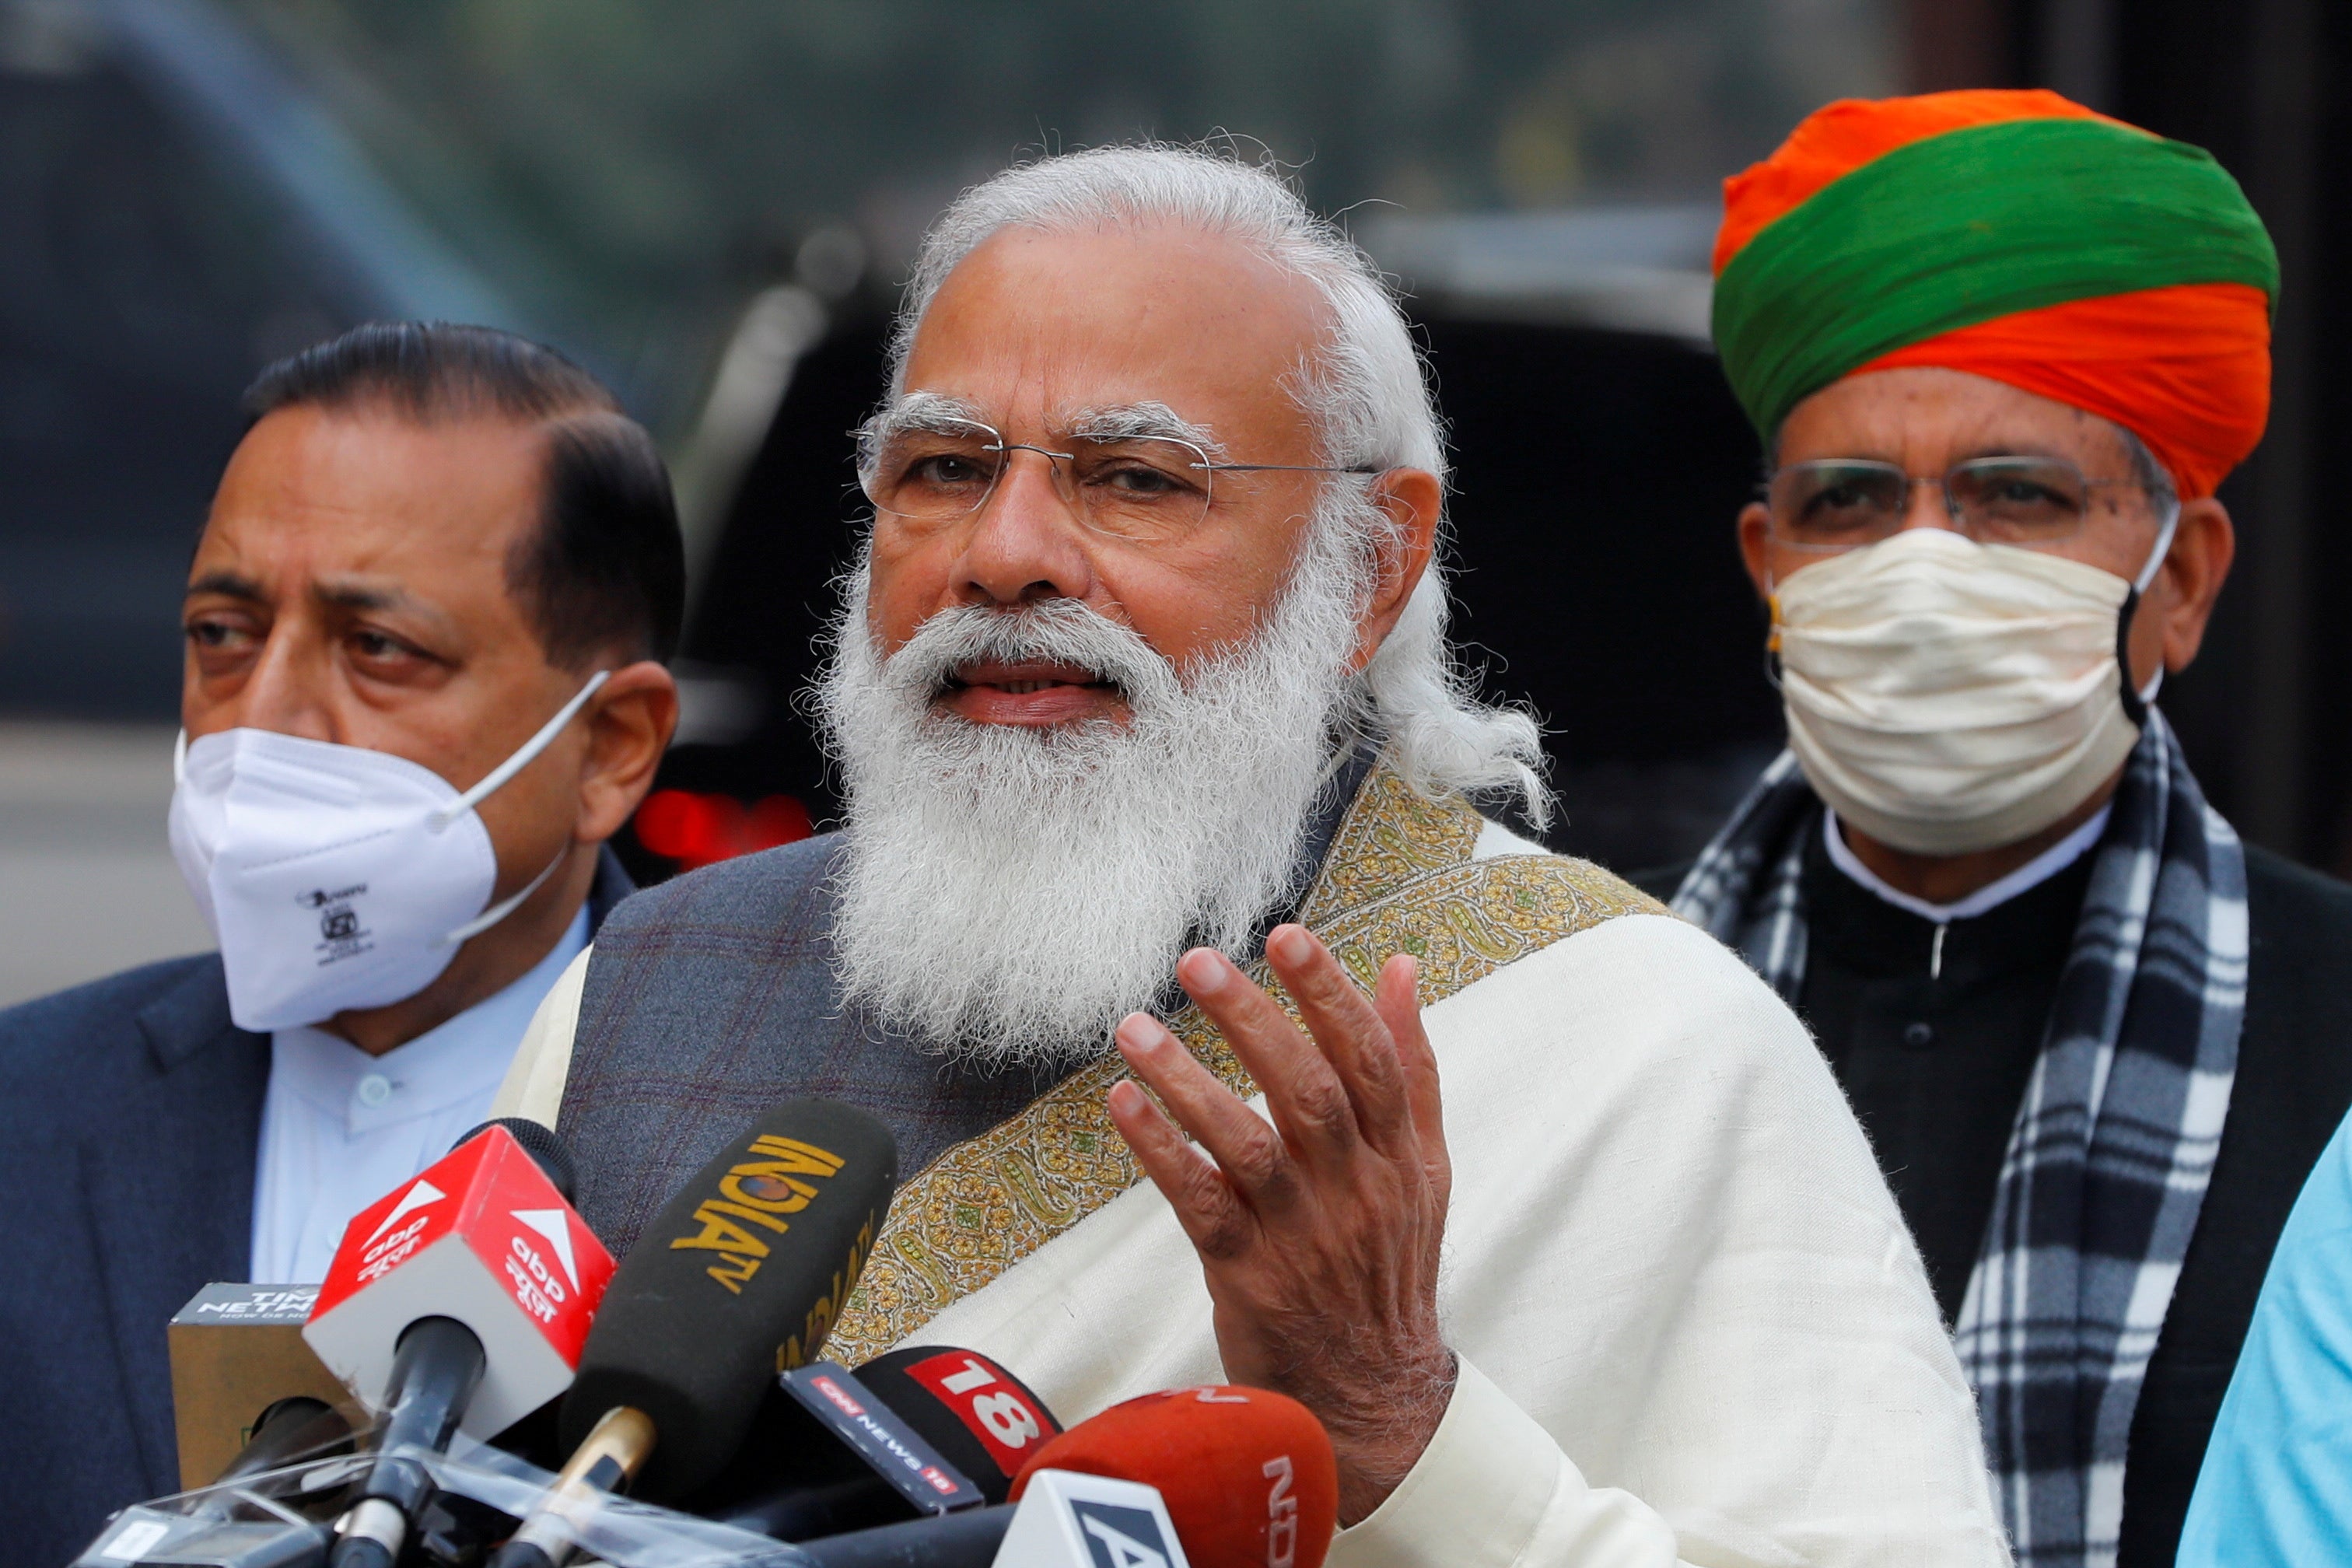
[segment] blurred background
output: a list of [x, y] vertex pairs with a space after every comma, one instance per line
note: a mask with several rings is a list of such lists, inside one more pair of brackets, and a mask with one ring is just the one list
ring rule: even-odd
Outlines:
[[835, 801], [796, 700], [858, 513], [845, 433], [878, 396], [881, 334], [916, 238], [956, 190], [1024, 154], [1135, 136], [1224, 136], [1283, 160], [1408, 289], [1454, 434], [1459, 630], [1498, 693], [1545, 715], [1567, 813], [1552, 842], [1627, 869], [1690, 854], [1779, 742], [1779, 719], [1729, 523], [1755, 479], [1756, 447], [1707, 351], [1707, 268], [1719, 184], [1827, 99], [1967, 85], [2043, 85], [2216, 152], [2263, 209], [2284, 254], [2275, 414], [2264, 448], [2226, 489], [2244, 549], [2203, 660], [2165, 697], [2212, 798], [2250, 837], [2330, 870], [2352, 868], [2352, 649], [2324, 632], [2352, 576], [2352, 535], [2319, 525], [2347, 391], [2345, 302], [2326, 282], [2350, 239], [2345, 186], [2352, 8], [2312, 0], [1171, 0], [1118, 5], [1030, 0], [0, 0], [0, 1005], [208, 942], [164, 848], [183, 575], [215, 479], [239, 432], [236, 396], [260, 365], [366, 319], [421, 316], [495, 323], [551, 342], [603, 374], [663, 440], [680, 487], [693, 575], [681, 740], [622, 848], [643, 879], [784, 840], [824, 823]]

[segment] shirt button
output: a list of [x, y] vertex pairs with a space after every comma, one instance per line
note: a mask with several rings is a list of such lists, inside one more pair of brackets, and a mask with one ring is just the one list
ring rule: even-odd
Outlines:
[[370, 1109], [381, 1107], [390, 1097], [393, 1091], [391, 1080], [380, 1074], [370, 1074], [361, 1079], [356, 1088], [356, 1097], [362, 1105]]
[[1906, 1044], [1915, 1047], [1924, 1047], [1930, 1044], [1934, 1037], [1934, 1031], [1931, 1026], [1924, 1021], [1915, 1021], [1906, 1025], [1903, 1032], [1903, 1038]]

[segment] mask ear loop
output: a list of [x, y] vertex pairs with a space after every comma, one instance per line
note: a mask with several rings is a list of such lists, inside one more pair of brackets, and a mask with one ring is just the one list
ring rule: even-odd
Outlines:
[[2138, 730], [2146, 727], [2148, 705], [2160, 687], [2164, 674], [2161, 665], [2146, 689], [2135, 688], [2131, 674], [2128, 640], [2136, 611], [2144, 592], [2152, 583], [2168, 556], [2179, 517], [2179, 503], [2176, 500], [2168, 507], [2157, 542], [2144, 567], [2133, 583], [2118, 615], [2116, 652], [2121, 689], [2121, 705], [2127, 720]]
[[[612, 671], [598, 671], [568, 703], [506, 762], [457, 800], [429, 815], [426, 823], [438, 833], [511, 778], [540, 753], [604, 683]], [[457, 946], [501, 921], [543, 885], [568, 856], [568, 850], [560, 853], [523, 888], [440, 938], [437, 946]]]
[[427, 826], [437, 833], [471, 810], [534, 760], [610, 678], [611, 670], [598, 671], [551, 720], [504, 763], [451, 803], [434, 809], [426, 817]]
[[522, 889], [439, 939], [438, 946], [455, 946], [492, 927], [511, 913], [543, 885], [566, 858], [566, 853], [561, 853]]

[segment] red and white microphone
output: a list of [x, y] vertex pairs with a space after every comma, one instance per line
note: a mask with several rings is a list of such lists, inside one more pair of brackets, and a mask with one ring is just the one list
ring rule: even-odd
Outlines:
[[321, 1362], [372, 1409], [381, 1409], [397, 1340], [409, 1324], [430, 1315], [453, 1319], [476, 1333], [486, 1353], [483, 1376], [458, 1425], [468, 1435], [487, 1439], [568, 1388], [594, 1311], [616, 1265], [608, 1252], [509, 1132], [493, 1126], [362, 1211], [349, 1225], [302, 1333]]
[[[1270, 1391], [1230, 1385], [1211, 1385], [1148, 1394], [1121, 1403], [1050, 1439], [1036, 1450], [1015, 1479], [1012, 1496], [1021, 1500], [1048, 1473], [1075, 1472], [1156, 1487], [1192, 1568], [1320, 1568], [1337, 1525], [1337, 1468], [1332, 1444], [1318, 1419], [1298, 1402]], [[1076, 1527], [1100, 1539], [1118, 1521], [1088, 1517], [1081, 1502]]]
[[386, 1421], [379, 1459], [333, 1556], [338, 1568], [389, 1568], [431, 1483], [421, 1467], [394, 1451], [410, 1446], [439, 1450], [457, 1430], [486, 1439], [562, 1393], [570, 1384], [594, 1311], [614, 1270], [614, 1261], [524, 1148], [502, 1127], [493, 1126], [360, 1213], [348, 1226], [302, 1335], [322, 1363]]

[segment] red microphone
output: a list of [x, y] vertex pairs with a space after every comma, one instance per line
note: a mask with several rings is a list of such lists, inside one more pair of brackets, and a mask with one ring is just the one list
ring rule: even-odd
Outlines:
[[1337, 1472], [1333, 1447], [1319, 1423], [1301, 1404], [1277, 1393], [1237, 1386], [1212, 1385], [1149, 1394], [1119, 1404], [1050, 1439], [1028, 1459], [1014, 1480], [1011, 1496], [1020, 1499], [1033, 1475], [1044, 1469], [1067, 1470], [1142, 1483], [1159, 1489], [1192, 1568], [1320, 1568], [1337, 1523]]
[[457, 1430], [486, 1439], [549, 1401], [571, 1384], [592, 1317], [614, 1270], [612, 1258], [510, 1131], [495, 1124], [359, 1214], [349, 1225], [302, 1334], [321, 1363], [388, 1423], [361, 1498], [333, 1551], [335, 1568], [393, 1568], [411, 1522], [431, 1489], [428, 1475], [402, 1447], [444, 1449]]

